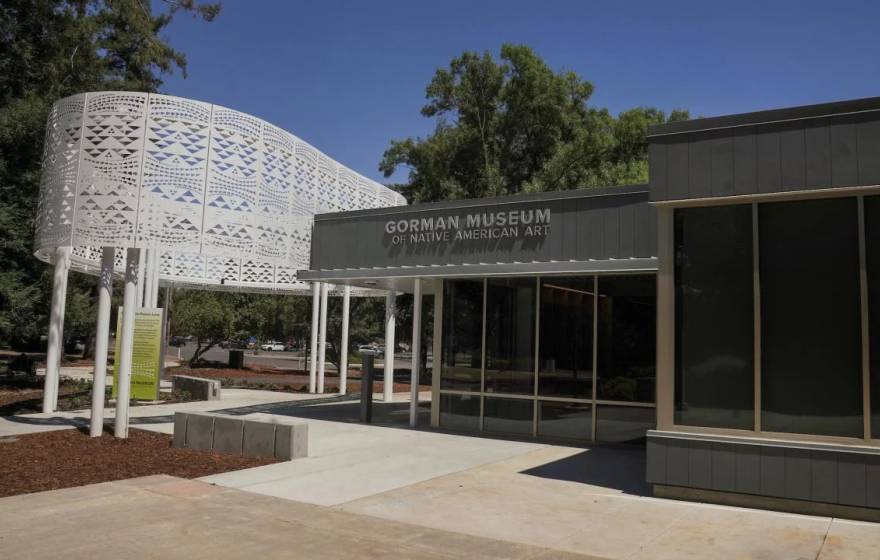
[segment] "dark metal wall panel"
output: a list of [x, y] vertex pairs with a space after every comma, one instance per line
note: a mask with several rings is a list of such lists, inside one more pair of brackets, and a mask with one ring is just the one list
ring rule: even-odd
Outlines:
[[620, 231], [619, 208], [609, 206], [604, 208], [602, 212], [604, 217], [604, 238], [605, 242], [604, 255], [608, 258], [614, 258], [611, 256], [620, 254]]
[[666, 453], [667, 447], [662, 443], [652, 439], [647, 441], [646, 448], [646, 481], [649, 483], [663, 483], [667, 480], [666, 467], [667, 456]]
[[645, 255], [657, 255], [657, 214], [655, 209], [648, 205], [636, 205], [634, 208], [634, 254], [631, 256], [638, 257]]
[[858, 146], [857, 135], [857, 125], [852, 115], [836, 119], [830, 123], [831, 177], [831, 187], [843, 187], [859, 184]]
[[736, 455], [736, 491], [740, 493], [755, 494], [760, 494], [761, 490], [761, 458], [760, 447], [752, 445], [732, 445], [731, 447]]
[[713, 140], [711, 135], [701, 135], [691, 141], [689, 145], [688, 164], [689, 162], [688, 187], [688, 194], [689, 198], [706, 198], [712, 196], [712, 177], [711, 173], [712, 165], [712, 146]]
[[866, 465], [866, 503], [867, 507], [880, 508], [880, 456], [873, 456], [868, 458]]
[[619, 246], [618, 251], [619, 258], [628, 258], [636, 256], [634, 251], [635, 241], [634, 237], [635, 231], [635, 212], [633, 206], [626, 206], [618, 209]]
[[[672, 143], [667, 145], [666, 150], [667, 157], [666, 170], [666, 200], [683, 199], [690, 198], [689, 191], [689, 146], [687, 140], [680, 143]], [[657, 200], [654, 195], [652, 190], [652, 200]], [[651, 174], [649, 170], [649, 178]]]
[[838, 499], [838, 493], [837, 482], [838, 478], [837, 457], [836, 453], [825, 451], [817, 451], [813, 450], [811, 456], [812, 466], [811, 477], [812, 475], [811, 483], [812, 497], [817, 501], [831, 503], [837, 503]]
[[866, 185], [875, 185], [880, 184], [880, 120], [875, 120], [871, 121], [861, 121], [857, 126], [857, 138], [858, 154], [859, 176], [858, 175], [859, 184]]
[[712, 489], [722, 491], [736, 491], [736, 454], [730, 446], [712, 443]]
[[651, 201], [666, 201], [848, 187], [880, 185], [880, 110], [870, 112], [832, 115], [780, 122], [770, 122], [719, 129], [687, 132], [649, 138], [649, 169]]
[[688, 483], [690, 487], [709, 489], [713, 488], [712, 481], [712, 453], [714, 445], [710, 442], [693, 441], [689, 443], [688, 466]]
[[787, 122], [779, 132], [780, 157], [781, 191], [804, 189], [805, 185], [805, 132], [803, 126]]
[[762, 446], [760, 451], [761, 463], [761, 494], [766, 496], [785, 497], [785, 449], [776, 447]]
[[866, 506], [866, 495], [867, 471], [864, 458], [854, 455], [842, 455], [838, 457], [838, 499], [841, 504], [857, 506]]
[[805, 127], [804, 133], [805, 157], [805, 188], [810, 189], [828, 188], [832, 185], [830, 129], [828, 119], [817, 119]]
[[757, 182], [755, 192], [762, 193], [779, 192], [781, 188], [780, 135], [777, 129], [769, 127], [756, 133], [757, 165]]
[[666, 453], [667, 460], [666, 465], [666, 483], [672, 485], [689, 486], [689, 441], [680, 441], [673, 440], [663, 443], [667, 446]]
[[667, 163], [667, 145], [665, 140], [661, 138], [654, 142], [651, 142], [648, 147], [648, 158], [651, 181], [651, 188], [652, 196], [658, 200], [665, 200], [668, 198]]
[[753, 127], [744, 127], [734, 131], [733, 146], [733, 154], [734, 180], [733, 189], [735, 195], [745, 195], [757, 192], [757, 138]]
[[812, 449], [805, 447], [719, 441], [670, 436], [656, 436], [649, 433], [647, 445], [647, 467], [649, 483], [695, 488], [862, 507], [880, 508], [880, 454], [844, 449]]
[[735, 194], [734, 183], [734, 142], [735, 138], [728, 135], [720, 135], [716, 134], [712, 141], [711, 162], [711, 187], [712, 196], [729, 196]]
[[787, 449], [785, 452], [785, 498], [808, 500], [811, 498], [812, 486], [812, 471], [811, 454], [809, 450], [795, 449]]
[[[617, 193], [593, 194], [588, 191], [561, 193], [555, 198], [549, 192], [544, 199], [524, 198], [523, 202], [507, 199], [502, 203], [477, 204], [473, 201], [461, 201], [459, 207], [452, 203], [337, 214], [316, 217], [313, 235], [311, 270], [329, 270], [386, 267], [528, 262], [579, 261], [656, 257], [656, 210], [649, 204], [647, 191], [630, 188]], [[479, 239], [455, 238], [456, 233], [466, 229], [467, 216], [514, 212], [534, 212], [550, 210], [549, 234], [526, 235], [527, 226], [519, 224], [517, 236]], [[450, 230], [450, 239], [413, 241], [407, 234], [402, 242], [395, 242], [394, 234], [388, 232], [389, 221], [392, 229], [400, 222], [445, 219], [457, 216], [460, 226], [458, 230]]]

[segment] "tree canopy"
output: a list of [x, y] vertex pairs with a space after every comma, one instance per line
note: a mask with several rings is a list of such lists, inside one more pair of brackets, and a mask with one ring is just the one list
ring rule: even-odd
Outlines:
[[439, 68], [426, 89], [427, 104], [420, 110], [423, 116], [437, 120], [434, 132], [428, 137], [393, 140], [384, 155], [379, 167], [387, 178], [402, 166], [409, 169], [408, 184], [396, 186], [411, 201], [431, 201], [454, 198], [475, 198], [535, 191], [547, 191], [645, 182], [647, 178], [646, 135], [648, 125], [689, 118], [686, 111], [674, 111], [668, 115], [656, 108], [638, 107], [614, 116], [606, 109], [589, 106], [588, 102], [593, 93], [593, 85], [573, 72], [555, 72], [528, 46], [504, 44], [497, 60], [489, 53], [465, 52], [451, 61], [448, 68]]
[[[162, 76], [175, 71], [186, 72], [186, 56], [171, 47], [160, 35], [175, 16], [184, 13], [209, 21], [218, 15], [221, 5], [200, 3], [193, 0], [176, 0], [161, 4], [163, 11], [154, 13], [148, 0], [5, 0], [0, 5], [0, 240], [0, 343], [18, 346], [35, 343], [45, 331], [50, 295], [50, 279], [46, 267], [32, 256], [34, 225], [38, 196], [44, 132], [48, 112], [55, 100], [80, 92], [102, 90], [156, 91], [162, 86]], [[77, 305], [69, 305], [66, 322], [68, 336], [76, 335], [77, 329], [89, 323], [93, 313], [95, 281], [80, 275], [70, 275], [68, 301]]]

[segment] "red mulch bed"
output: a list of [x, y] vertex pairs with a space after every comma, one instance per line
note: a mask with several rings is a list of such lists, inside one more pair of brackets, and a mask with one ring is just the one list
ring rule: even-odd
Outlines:
[[[13, 381], [0, 381], [0, 416], [38, 412], [42, 411], [43, 385], [42, 380], [36, 381], [31, 381], [19, 378]], [[66, 410], [70, 408], [66, 406], [69, 397], [78, 395], [90, 398], [88, 391], [84, 392], [74, 385], [61, 383], [59, 387], [59, 410]]]
[[0, 438], [0, 497], [51, 490], [151, 475], [164, 474], [185, 478], [196, 478], [224, 472], [271, 464], [279, 461], [269, 458], [253, 458], [171, 447], [171, 436], [132, 428], [128, 439], [117, 439], [108, 434], [94, 439], [79, 430], [65, 429], [56, 431]]

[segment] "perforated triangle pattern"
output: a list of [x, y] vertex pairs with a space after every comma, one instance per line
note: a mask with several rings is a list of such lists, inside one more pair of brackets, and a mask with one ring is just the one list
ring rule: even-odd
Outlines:
[[35, 242], [35, 256], [49, 263], [57, 246], [74, 246], [71, 266], [78, 271], [98, 275], [102, 246], [115, 246], [117, 273], [123, 273], [122, 249], [130, 247], [152, 248], [160, 251], [160, 282], [199, 287], [260, 292], [273, 291], [309, 293], [309, 286], [296, 280], [296, 271], [308, 267], [314, 214], [319, 213], [403, 205], [406, 201], [397, 193], [345, 167], [297, 137], [261, 119], [223, 107], [173, 96], [127, 92], [94, 92], [72, 96], [56, 102], [48, 116]]

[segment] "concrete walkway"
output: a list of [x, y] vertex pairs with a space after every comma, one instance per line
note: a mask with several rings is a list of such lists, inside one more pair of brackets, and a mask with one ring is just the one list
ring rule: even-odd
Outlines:
[[[175, 411], [199, 411], [240, 410], [249, 407], [259, 407], [281, 403], [288, 403], [319, 398], [324, 396], [307, 394], [223, 388], [222, 393], [222, 400], [139, 406], [130, 407], [131, 426], [167, 433], [173, 432], [173, 415]], [[90, 414], [89, 410], [47, 413], [40, 413], [0, 417], [0, 437], [78, 427], [88, 426]], [[104, 409], [104, 419], [111, 422], [115, 416], [115, 410], [112, 406]]]
[[[400, 394], [400, 402], [375, 404], [375, 426], [356, 423], [358, 402], [322, 400], [317, 396], [225, 389], [223, 401], [132, 408], [134, 426], [171, 433], [171, 414], [175, 409], [206, 410], [285, 422], [309, 422], [310, 452], [309, 458], [207, 477], [204, 481], [237, 490], [236, 496], [258, 496], [246, 503], [308, 503], [317, 517], [344, 514], [383, 527], [407, 523], [457, 539], [474, 538], [551, 550], [561, 558], [563, 552], [612, 559], [726, 559], [730, 558], [793, 559], [880, 559], [880, 525], [876, 524], [651, 498], [644, 480], [644, 448], [637, 446], [568, 447], [407, 429], [408, 405]], [[0, 435], [24, 424], [29, 430], [46, 421], [71, 422], [70, 418], [37, 418], [44, 414], [0, 420]], [[104, 513], [99, 499], [85, 517], [95, 516], [110, 535], [114, 526], [112, 502]], [[276, 552], [269, 541], [291, 553], [290, 545], [268, 539], [266, 546], [270, 557]], [[236, 518], [261, 514], [244, 507], [229, 514]], [[54, 498], [40, 496], [38, 501], [51, 512]], [[321, 530], [323, 541], [334, 541], [335, 533], [329, 528]], [[356, 552], [333, 548], [343, 557], [360, 557]], [[205, 530], [200, 519], [192, 519], [195, 532]], [[246, 539], [240, 557], [254, 550]], [[156, 533], [141, 537], [131, 533], [133, 539], [155, 540]], [[181, 537], [180, 547], [194, 551], [188, 540]], [[426, 407], [420, 414], [421, 426], [428, 423]], [[11, 508], [5, 500], [0, 502], [0, 512]], [[443, 545], [430, 554], [443, 554]]]
[[1, 499], [0, 504], [0, 553], [5, 560], [53, 560], [57, 558], [109, 559], [136, 558], [204, 560], [297, 558], [302, 559], [418, 559], [422, 560], [483, 559], [521, 559], [537, 560], [590, 558], [536, 547], [464, 535], [368, 517], [167, 476], [156, 476]]

